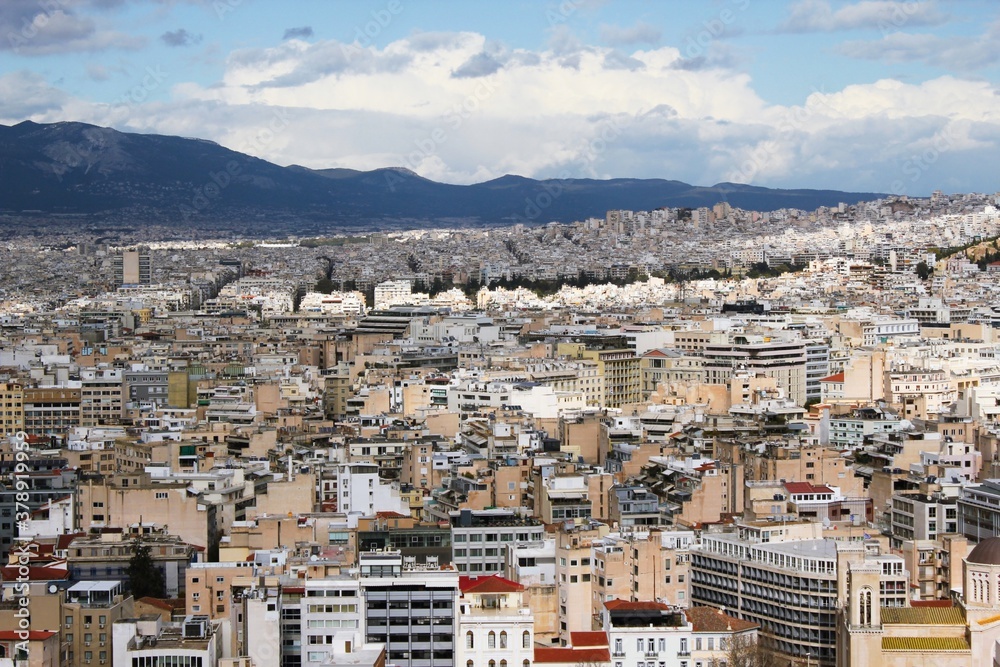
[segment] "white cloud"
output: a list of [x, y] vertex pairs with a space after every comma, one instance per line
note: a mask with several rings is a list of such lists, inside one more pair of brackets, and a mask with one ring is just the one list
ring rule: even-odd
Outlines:
[[602, 41], [613, 46], [624, 46], [636, 44], [655, 44], [659, 42], [662, 36], [662, 31], [657, 27], [647, 23], [640, 21], [632, 26], [626, 27], [611, 25], [602, 25], [600, 32]]
[[887, 34], [879, 40], [856, 40], [846, 42], [838, 46], [838, 52], [846, 56], [895, 63], [916, 61], [954, 71], [973, 71], [996, 64], [1000, 59], [1000, 22], [994, 22], [982, 35], [967, 39], [946, 39], [935, 35], [895, 32]]
[[[171, 78], [170, 102], [96, 106], [71, 97], [35, 78], [0, 78], [0, 88], [26, 92], [20, 114], [39, 121], [76, 119], [133, 130], [203, 137], [280, 164], [366, 169], [402, 165], [432, 179], [466, 184], [511, 173], [537, 177], [659, 177], [706, 185], [731, 180], [783, 187], [827, 187], [887, 192], [914, 151], [936, 150], [943, 155], [921, 175], [931, 191], [934, 183], [957, 177], [971, 189], [983, 189], [992, 177], [977, 166], [993, 158], [1000, 142], [1000, 106], [990, 84], [945, 76], [914, 85], [889, 79], [813, 93], [799, 106], [767, 105], [755, 91], [749, 75], [723, 66], [685, 68], [677, 48], [663, 47], [629, 51], [593, 46], [526, 51], [508, 49], [474, 33], [412, 35], [375, 50], [335, 42], [290, 40], [270, 49], [243, 50], [230, 55], [222, 81], [206, 86]], [[470, 63], [486, 65], [473, 73]]]
[[948, 21], [949, 17], [939, 12], [934, 2], [911, 0], [864, 0], [834, 9], [828, 0], [800, 0], [790, 5], [788, 18], [778, 27], [781, 32], [824, 32], [863, 29], [875, 29], [886, 33], [899, 30], [906, 26], [918, 26], [939, 25]]

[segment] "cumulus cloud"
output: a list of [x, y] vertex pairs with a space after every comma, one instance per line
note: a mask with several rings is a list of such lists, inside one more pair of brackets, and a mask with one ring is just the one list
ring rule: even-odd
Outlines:
[[865, 29], [873, 29], [885, 32], [897, 30], [906, 27], [939, 25], [948, 21], [949, 17], [938, 10], [934, 2], [911, 0], [864, 0], [834, 9], [828, 0], [799, 0], [790, 6], [788, 16], [778, 29], [781, 33], [826, 32]]
[[[328, 40], [310, 43], [292, 39], [269, 49], [249, 49], [231, 53], [220, 81], [206, 85], [173, 78], [169, 99], [123, 105], [86, 103], [50, 86], [37, 75], [11, 74], [0, 77], [0, 99], [17, 99], [20, 105], [2, 110], [8, 119], [46, 121], [72, 119], [129, 130], [203, 137], [280, 164], [367, 169], [400, 165], [432, 179], [465, 184], [512, 173], [536, 177], [660, 177], [707, 185], [725, 181], [787, 187], [822, 187], [889, 192], [898, 180], [913, 194], [947, 183], [952, 190], [995, 189], [994, 176], [980, 166], [993, 163], [1000, 144], [1000, 109], [994, 85], [947, 76], [915, 84], [891, 79], [815, 92], [797, 106], [767, 104], [756, 92], [750, 76], [732, 68], [693, 62], [669, 46], [630, 51], [583, 45], [569, 51], [552, 45], [537, 51], [511, 50], [476, 33], [413, 34], [373, 49]], [[917, 152], [937, 151], [938, 159], [913, 184], [901, 168]]]
[[19, 55], [32, 56], [79, 52], [96, 52], [114, 48], [123, 49], [137, 49], [145, 44], [145, 39], [127, 35], [102, 27], [92, 18], [77, 11], [74, 3], [41, 3], [36, 0], [5, 0], [0, 6], [0, 50], [11, 51]]
[[183, 47], [198, 44], [203, 40], [201, 34], [194, 34], [183, 28], [172, 31], [168, 31], [161, 35], [160, 39], [168, 46], [175, 47]]
[[313, 37], [314, 33], [312, 26], [303, 26], [301, 27], [296, 27], [285, 29], [282, 39], [284, 40], [293, 39], [307, 39]]
[[662, 31], [653, 25], [640, 21], [629, 27], [623, 27], [612, 25], [602, 25], [600, 31], [601, 41], [613, 46], [624, 46], [638, 44], [657, 44], [662, 37]]
[[1000, 61], [1000, 21], [991, 25], [985, 33], [972, 39], [945, 39], [935, 35], [894, 32], [886, 35], [879, 40], [854, 40], [843, 43], [836, 48], [844, 56], [895, 63], [908, 62], [919, 62], [956, 71], [971, 71], [991, 66]]

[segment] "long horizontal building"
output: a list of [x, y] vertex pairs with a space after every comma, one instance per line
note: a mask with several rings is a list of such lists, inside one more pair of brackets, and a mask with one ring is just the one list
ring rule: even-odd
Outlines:
[[826, 539], [803, 539], [774, 542], [760, 541], [784, 538], [782, 524], [775, 524], [772, 529], [744, 530], [739, 534], [704, 535], [701, 544], [691, 548], [691, 604], [713, 606], [759, 625], [762, 643], [769, 650], [793, 661], [805, 663], [807, 657], [819, 667], [831, 667], [835, 664], [836, 624], [842, 585], [838, 577], [850, 562], [872, 562], [880, 568], [883, 606], [906, 606], [907, 578], [902, 557], [880, 554], [857, 542], [842, 542]]

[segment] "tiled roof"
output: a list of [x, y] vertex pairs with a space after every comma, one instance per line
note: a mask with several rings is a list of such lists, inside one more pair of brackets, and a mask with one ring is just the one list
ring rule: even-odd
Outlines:
[[534, 663], [539, 664], [559, 663], [582, 664], [594, 662], [610, 662], [610, 652], [608, 648], [581, 648], [559, 647], [534, 647]]
[[[45, 640], [57, 634], [55, 631], [29, 631], [28, 641]], [[19, 640], [23, 641], [19, 631], [11, 630], [2, 630], [0, 633], [0, 640]]]
[[818, 381], [823, 382], [839, 383], [845, 381], [845, 372], [840, 372], [821, 379]]
[[693, 632], [724, 632], [729, 631], [740, 632], [760, 627], [755, 623], [733, 617], [716, 608], [705, 606], [700, 606], [683, 610], [688, 620], [692, 625]]
[[815, 486], [808, 482], [789, 482], [784, 484], [785, 489], [791, 494], [805, 494], [830, 493], [834, 492], [828, 486]]
[[574, 648], [595, 647], [608, 647], [609, 645], [607, 634], [602, 631], [575, 631], [570, 633], [570, 643]]
[[883, 607], [880, 612], [882, 624], [912, 624], [935, 625], [965, 625], [965, 617], [961, 608], [955, 607], [944, 608], [926, 607]]
[[887, 651], [971, 651], [970, 645], [964, 637], [882, 637], [882, 650]]
[[669, 606], [663, 603], [651, 601], [629, 601], [617, 599], [605, 601], [604, 606], [609, 610], [621, 610], [625, 611], [638, 610], [670, 610]]
[[497, 575], [483, 577], [471, 576], [460, 576], [459, 583], [460, 588], [463, 594], [470, 593], [482, 594], [483, 593], [506, 593], [523, 591], [524, 587], [518, 583]]

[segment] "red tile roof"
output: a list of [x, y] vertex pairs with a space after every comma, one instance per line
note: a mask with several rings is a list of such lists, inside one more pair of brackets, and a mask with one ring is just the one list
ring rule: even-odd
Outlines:
[[807, 482], [788, 482], [783, 485], [789, 494], [808, 494], [829, 493], [833, 493], [832, 489], [826, 486], [815, 486]]
[[953, 606], [952, 600], [911, 600], [911, 607], [949, 608]]
[[[55, 631], [29, 631], [28, 641], [32, 641], [45, 640], [57, 634]], [[0, 640], [16, 640], [23, 641], [19, 631], [11, 630], [2, 630], [0, 633]]]
[[604, 602], [604, 606], [609, 610], [637, 611], [644, 610], [670, 610], [669, 606], [663, 603], [651, 601], [630, 601], [615, 599]]
[[759, 627], [757, 624], [733, 617], [716, 608], [705, 606], [700, 606], [683, 610], [688, 620], [692, 625], [692, 629], [694, 633], [705, 632], [725, 632], [729, 631], [740, 632]]
[[608, 648], [582, 648], [560, 647], [534, 647], [534, 663], [541, 664], [561, 663], [578, 664], [593, 662], [605, 662], [610, 661], [610, 652]]
[[[27, 580], [32, 581], [41, 581], [64, 580], [69, 579], [69, 571], [64, 560], [50, 565], [42, 566], [29, 566]], [[7, 582], [18, 580], [23, 580], [23, 575], [19, 570], [19, 565], [9, 565], [3, 567], [0, 571], [0, 579]]]
[[840, 372], [821, 379], [820, 378], [820, 382], [840, 383], [845, 381], [845, 372]]
[[463, 594], [470, 593], [480, 594], [487, 593], [506, 593], [523, 591], [524, 587], [518, 583], [497, 575], [489, 576], [460, 576], [459, 586]]
[[573, 647], [580, 648], [608, 647], [609, 645], [607, 634], [602, 631], [575, 631], [570, 633], [570, 642]]

